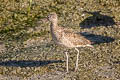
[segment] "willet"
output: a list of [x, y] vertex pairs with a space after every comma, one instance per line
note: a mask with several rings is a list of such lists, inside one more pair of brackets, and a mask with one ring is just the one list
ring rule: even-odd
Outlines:
[[[83, 36], [75, 33], [70, 29], [58, 26], [58, 18], [56, 13], [51, 13], [50, 15], [49, 13], [48, 19], [51, 23], [50, 28], [51, 35], [53, 40], [56, 44], [64, 46], [70, 48], [75, 48], [75, 49], [78, 53], [77, 54], [77, 58], [76, 62], [75, 71], [77, 71], [78, 67], [79, 53], [78, 47], [84, 47], [88, 46], [89, 47], [93, 47], [91, 44], [93, 43], [87, 39]], [[68, 52], [65, 52], [67, 58], [66, 63], [66, 69], [68, 73]]]

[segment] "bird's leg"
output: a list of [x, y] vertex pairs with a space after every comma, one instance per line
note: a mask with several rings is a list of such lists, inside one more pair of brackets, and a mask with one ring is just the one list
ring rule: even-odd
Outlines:
[[78, 53], [77, 52], [77, 57], [75, 69], [75, 73], [77, 71], [78, 67], [79, 55], [79, 51], [76, 47], [75, 49]]
[[67, 74], [69, 70], [68, 69], [68, 54], [69, 53], [65, 52], [66, 56], [66, 60], [67, 58], [66, 62], [66, 66]]

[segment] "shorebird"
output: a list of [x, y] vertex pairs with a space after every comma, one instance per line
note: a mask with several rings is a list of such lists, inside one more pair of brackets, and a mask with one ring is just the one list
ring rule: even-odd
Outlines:
[[[53, 40], [56, 44], [69, 48], [76, 48], [74, 49], [78, 52], [77, 55], [76, 63], [75, 67], [75, 71], [77, 71], [78, 67], [79, 54], [79, 50], [78, 47], [86, 47], [86, 46], [94, 48], [93, 47], [91, 44], [93, 43], [91, 41], [87, 39], [83, 36], [75, 33], [72, 31], [72, 29], [65, 28], [58, 25], [58, 18], [56, 13], [52, 13], [47, 16], [49, 17], [47, 17], [50, 22], [51, 22], [50, 27], [50, 32]], [[66, 63], [66, 67], [67, 73], [69, 71], [68, 68], [68, 52], [65, 52], [66, 56], [66, 60], [67, 58]]]

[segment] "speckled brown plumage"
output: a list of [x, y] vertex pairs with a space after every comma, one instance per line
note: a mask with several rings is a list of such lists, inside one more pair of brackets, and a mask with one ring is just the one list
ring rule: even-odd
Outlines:
[[77, 35], [79, 34], [74, 33], [72, 29], [68, 29], [63, 27], [58, 26], [58, 21], [57, 14], [55, 13], [53, 13], [49, 15], [48, 18], [48, 19], [51, 23], [50, 27], [51, 35], [53, 39], [56, 44], [64, 46], [70, 48], [76, 48], [77, 52], [78, 51], [77, 47], [86, 47], [87, 46], [92, 47], [91, 42], [83, 36], [81, 35]]
[[80, 47], [91, 46], [90, 44], [92, 43], [81, 35], [79, 35], [75, 33], [72, 33], [74, 32], [70, 29], [69, 29], [62, 27], [58, 26], [57, 19], [57, 14], [55, 13], [53, 13], [49, 15], [49, 19], [51, 22], [50, 28], [51, 32], [51, 35], [53, 39], [55, 42], [56, 43], [62, 45], [66, 47], [72, 47], [72, 48], [76, 47]]

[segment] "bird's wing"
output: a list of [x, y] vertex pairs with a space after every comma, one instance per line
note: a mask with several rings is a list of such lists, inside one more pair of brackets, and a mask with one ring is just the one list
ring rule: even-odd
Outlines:
[[72, 44], [75, 46], [79, 45], [77, 46], [81, 45], [85, 45], [90, 44], [92, 43], [83, 36], [78, 34], [76, 34], [68, 30], [64, 30], [63, 37], [67, 40]]

